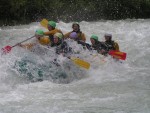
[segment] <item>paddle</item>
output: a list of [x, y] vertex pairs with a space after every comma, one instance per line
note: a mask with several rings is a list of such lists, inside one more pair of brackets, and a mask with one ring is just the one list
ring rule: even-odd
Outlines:
[[122, 59], [120, 60], [125, 60], [126, 58], [126, 54], [127, 53], [118, 51], [112, 50], [111, 50], [107, 53], [109, 53], [109, 55], [113, 56], [115, 58]]
[[90, 67], [90, 63], [87, 62], [78, 58], [73, 57], [69, 58], [76, 64], [81, 67], [86, 68], [84, 69], [89, 69]]
[[[67, 57], [74, 62], [76, 64], [81, 67], [86, 68], [84, 69], [89, 69], [90, 67], [90, 63], [87, 62], [78, 58], [74, 57]], [[55, 51], [42, 45], [40, 45], [40, 46], [49, 50], [53, 52], [55, 52]]]
[[43, 19], [40, 23], [41, 25], [47, 29], [48, 21], [49, 20]]
[[[90, 68], [90, 64], [87, 62], [78, 58], [73, 57], [69, 58], [76, 64], [80, 66], [81, 67], [86, 68], [84, 69], [89, 69]], [[44, 19], [39, 23], [44, 27], [47, 28], [48, 20]]]
[[13, 47], [16, 47], [17, 45], [22, 43], [33, 38], [34, 37], [36, 36], [33, 36], [29, 38], [16, 44], [12, 46], [10, 46], [8, 45], [1, 49], [2, 51], [2, 55], [5, 54], [9, 53]]

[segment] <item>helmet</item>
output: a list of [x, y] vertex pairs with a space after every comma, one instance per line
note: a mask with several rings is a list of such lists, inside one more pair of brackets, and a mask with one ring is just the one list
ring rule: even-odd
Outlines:
[[59, 37], [57, 38], [62, 39], [63, 36], [62, 33], [55, 33], [54, 36]]
[[52, 21], [49, 21], [48, 24], [49, 25], [53, 27], [54, 29], [56, 26], [56, 22]]
[[41, 39], [40, 37], [39, 43], [43, 45], [46, 45], [50, 43], [50, 39], [47, 37], [42, 37]]
[[72, 25], [76, 24], [79, 25], [79, 22], [74, 22]]
[[42, 35], [40, 36], [44, 35], [44, 31], [42, 30], [36, 30], [35, 34], [38, 35]]
[[77, 38], [77, 33], [75, 32], [71, 32], [73, 33], [70, 33], [69, 37], [72, 38]]
[[74, 25], [78, 25], [79, 29], [80, 27], [80, 26], [78, 22], [74, 22], [72, 25], [72, 29], [74, 26]]
[[106, 37], [110, 37], [111, 39], [112, 35], [113, 34], [105, 33], [104, 37], [105, 36]]
[[94, 35], [92, 35], [91, 38], [98, 41], [98, 36]]

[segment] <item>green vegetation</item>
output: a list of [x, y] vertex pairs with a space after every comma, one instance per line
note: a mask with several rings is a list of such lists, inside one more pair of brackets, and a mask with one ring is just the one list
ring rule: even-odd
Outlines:
[[57, 20], [55, 21], [61, 20], [66, 22], [71, 21], [80, 21], [84, 20], [87, 21], [91, 21], [103, 19], [107, 19], [112, 20], [116, 19], [137, 18], [150, 18], [150, 0], [69, 0], [71, 1], [65, 0], [1, 0], [0, 7], [0, 15], [1, 13], [0, 20], [0, 25], [10, 25], [28, 23], [34, 21], [39, 21], [43, 18], [46, 18], [50, 20]]

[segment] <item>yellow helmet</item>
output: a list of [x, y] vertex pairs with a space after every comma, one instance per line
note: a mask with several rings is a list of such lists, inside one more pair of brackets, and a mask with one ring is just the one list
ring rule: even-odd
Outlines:
[[49, 44], [50, 43], [50, 39], [47, 37], [41, 37], [39, 41], [40, 44], [45, 45]]

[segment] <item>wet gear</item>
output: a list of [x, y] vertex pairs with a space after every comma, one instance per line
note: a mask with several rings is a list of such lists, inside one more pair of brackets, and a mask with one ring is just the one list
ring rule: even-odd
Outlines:
[[79, 30], [80, 31], [75, 32], [77, 31], [73, 31], [69, 32], [63, 36], [66, 38], [69, 38], [70, 34], [74, 32], [78, 33], [77, 34], [77, 38], [74, 40], [76, 41], [80, 40], [85, 42], [86, 41], [86, 37], [85, 37], [84, 33], [83, 33]]
[[[42, 45], [46, 45], [50, 44], [50, 40], [49, 37], [43, 36], [42, 36], [38, 38], [37, 37], [37, 41]], [[27, 49], [32, 49], [36, 44], [37, 46], [37, 42], [34, 42], [34, 43], [20, 44], [19, 46], [24, 48]]]
[[91, 38], [97, 41], [98, 41], [98, 36], [94, 35], [92, 35]]
[[103, 50], [107, 51], [107, 48], [104, 43], [99, 41], [95, 41], [95, 44], [91, 46], [95, 49], [93, 50], [97, 50], [98, 54], [101, 50]]
[[[69, 38], [69, 37], [72, 32], [76, 32], [77, 34], [77, 36], [76, 41], [81, 40], [85, 42], [86, 40], [84, 33], [83, 34], [80, 30], [80, 26], [79, 23], [75, 22], [77, 23], [74, 23], [73, 22], [72, 27], [74, 30], [65, 34], [64, 36], [65, 38]], [[76, 25], [78, 26], [78, 29], [74, 29], [75, 24]]]
[[62, 33], [57, 33], [53, 35], [57, 37], [60, 39], [64, 38], [63, 37]]
[[51, 42], [50, 41], [49, 37], [42, 37], [39, 39], [39, 43], [43, 45], [47, 45]]
[[44, 32], [44, 36], [45, 35], [49, 36], [49, 38], [51, 42], [52, 46], [54, 42], [54, 36], [53, 38], [54, 34], [58, 33], [62, 33], [62, 31], [58, 29], [54, 28], [56, 29], [46, 32]]
[[56, 26], [56, 22], [52, 21], [49, 21], [48, 24], [49, 25], [53, 27], [54, 29]]
[[105, 41], [105, 43], [104, 43], [107, 48], [107, 51], [114, 50], [118, 50], [119, 52], [119, 46], [117, 42], [113, 41]]
[[38, 35], [43, 36], [44, 34], [43, 30], [36, 30], [35, 34]]
[[111, 41], [112, 39], [112, 35], [107, 33], [103, 36], [106, 38], [107, 38], [107, 40]]
[[118, 43], [112, 40], [112, 34], [105, 33], [107, 34], [104, 35], [106, 39], [105, 43], [104, 43], [107, 48], [107, 52], [109, 52], [111, 50], [115, 50], [119, 51], [119, 47]]
[[82, 45], [85, 50], [87, 47], [88, 50], [92, 50], [92, 46], [89, 44], [79, 40], [78, 42], [77, 40], [77, 43]]
[[112, 34], [109, 34], [107, 33], [103, 36], [108, 37], [112, 37]]
[[80, 26], [78, 22], [74, 22], [72, 25], [72, 29], [74, 26], [75, 25], [77, 25], [80, 30]]
[[69, 37], [73, 39], [77, 38], [77, 33], [75, 32], [71, 32], [73, 33], [70, 33]]
[[73, 52], [71, 47], [69, 47], [66, 41], [63, 41], [61, 44], [56, 47], [56, 53], [59, 54], [64, 53], [65, 56], [69, 55], [67, 54], [72, 54]]

